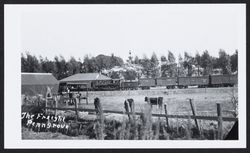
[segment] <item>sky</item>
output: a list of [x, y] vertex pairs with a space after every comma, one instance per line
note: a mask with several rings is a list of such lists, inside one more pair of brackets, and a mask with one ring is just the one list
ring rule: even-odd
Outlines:
[[211, 56], [218, 56], [219, 49], [224, 49], [228, 54], [233, 54], [235, 50], [240, 48], [240, 31], [242, 19], [242, 12], [241, 10], [244, 5], [236, 4], [205, 4], [201, 5], [183, 4], [157, 4], [150, 5], [143, 4], [139, 5], [23, 5], [18, 8], [18, 20], [20, 47], [20, 51], [24, 53], [28, 51], [33, 55], [46, 57], [52, 59], [57, 55], [62, 55], [66, 60], [73, 56], [77, 59], [82, 58], [86, 55], [95, 56], [102, 54], [109, 55], [113, 54], [126, 60], [129, 55], [129, 50], [131, 50], [133, 56], [143, 57], [145, 55], [150, 57], [154, 51], [159, 58], [163, 55], [167, 56], [168, 50], [172, 51], [176, 57], [180, 54], [183, 56], [184, 50], [194, 56], [198, 51], [201, 54], [204, 50], [208, 50]]

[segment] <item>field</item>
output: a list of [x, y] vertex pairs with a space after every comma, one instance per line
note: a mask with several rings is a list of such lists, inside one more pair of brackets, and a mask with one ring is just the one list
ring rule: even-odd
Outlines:
[[[167, 107], [168, 114], [175, 115], [191, 115], [192, 113], [190, 106], [189, 99], [193, 99], [192, 100], [195, 106], [196, 111], [196, 115], [207, 116], [216, 116], [217, 112], [216, 103], [221, 103], [222, 108], [223, 112], [223, 116], [233, 117], [233, 111], [235, 107], [232, 102], [231, 99], [233, 95], [237, 95], [237, 88], [199, 88], [177, 89], [169, 89], [171, 90], [163, 89], [140, 90], [122, 91], [104, 91], [94, 92], [92, 91], [88, 93], [89, 101], [87, 106], [85, 100], [81, 100], [81, 101], [78, 107], [81, 108], [89, 108], [94, 109], [94, 98], [99, 97], [104, 110], [109, 110], [124, 111], [124, 101], [129, 98], [133, 98], [135, 102], [135, 112], [142, 112], [145, 108], [147, 104], [144, 101], [145, 96], [152, 97], [163, 97], [164, 103]], [[189, 121], [193, 126], [195, 121], [184, 119], [169, 119], [169, 123], [172, 129], [182, 127], [186, 127]], [[104, 113], [105, 119], [110, 121], [114, 120], [122, 122], [127, 117], [126, 115], [110, 114]], [[208, 130], [212, 127], [216, 126], [217, 122], [213, 121], [198, 120], [201, 129]], [[223, 122], [223, 127], [224, 135], [226, 135], [231, 128], [234, 122]], [[47, 139], [72, 139], [66, 136], [61, 136], [61, 134], [57, 134], [55, 137], [52, 132], [51, 136], [46, 135]], [[29, 139], [33, 138], [31, 133], [24, 127], [22, 133], [23, 139]], [[85, 115], [87, 114], [79, 111], [79, 116], [85, 119], [94, 119], [97, 117], [94, 115]], [[152, 113], [164, 114], [164, 109], [161, 110], [155, 106], [153, 106]], [[39, 133], [33, 133], [36, 139], [44, 139], [45, 134]], [[80, 138], [84, 139], [87, 137], [80, 136], [73, 138], [76, 139]], [[59, 110], [59, 114], [64, 114], [65, 112]], [[161, 117], [161, 122], [164, 123], [165, 119]], [[62, 103], [58, 107], [65, 107]], [[87, 94], [84, 91], [82, 94], [83, 95]], [[156, 117], [152, 120], [157, 121]], [[73, 105], [68, 107], [74, 107]]]
[[[237, 89], [229, 88], [192, 88], [190, 89], [173, 89], [168, 90], [164, 89], [146, 90], [119, 91], [115, 91], [89, 92], [89, 105], [86, 105], [85, 100], [81, 100], [79, 107], [88, 108], [94, 108], [93, 102], [95, 97], [99, 97], [103, 106], [103, 109], [112, 110], [117, 110], [124, 111], [124, 101], [129, 98], [133, 98], [135, 102], [135, 108], [136, 112], [140, 112], [146, 104], [144, 101], [145, 96], [152, 97], [163, 97], [164, 102], [167, 106], [167, 111], [168, 109], [169, 114], [186, 114], [191, 113], [190, 103], [188, 99], [192, 99], [197, 111], [197, 115], [216, 115], [216, 103], [222, 103], [222, 110], [233, 110], [233, 106], [231, 100], [232, 96], [232, 92], [236, 92], [237, 95]], [[155, 107], [153, 109], [153, 113], [160, 113], [160, 110]], [[224, 115], [231, 115], [229, 113], [224, 112]], [[83, 95], [86, 93], [82, 93]]]

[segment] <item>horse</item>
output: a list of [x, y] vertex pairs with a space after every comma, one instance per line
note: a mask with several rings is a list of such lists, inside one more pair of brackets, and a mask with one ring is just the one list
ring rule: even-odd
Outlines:
[[158, 108], [162, 109], [163, 101], [163, 97], [145, 97], [145, 102], [149, 103], [151, 106], [152, 108], [153, 105], [157, 105], [158, 107]]

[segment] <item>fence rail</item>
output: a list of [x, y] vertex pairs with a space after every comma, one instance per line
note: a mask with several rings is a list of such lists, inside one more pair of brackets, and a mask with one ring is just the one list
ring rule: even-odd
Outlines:
[[[217, 116], [205, 116], [189, 115], [174, 115], [158, 114], [152, 114], [152, 116], [157, 117], [161, 117], [174, 118], [193, 119], [207, 120], [211, 120], [218, 121], [219, 119], [219, 117]], [[121, 114], [132, 114], [132, 112], [127, 112], [111, 110], [103, 110], [104, 113], [108, 113]], [[76, 111], [76, 109], [74, 108], [63, 108], [49, 107], [45, 107], [45, 109], [58, 110], [69, 110]], [[238, 121], [238, 118], [232, 117], [222, 117], [222, 120], [225, 121]], [[94, 112], [96, 112], [96, 110], [94, 109], [78, 108], [77, 107], [77, 111]], [[144, 113], [136, 112], [135, 111], [135, 115], [141, 115]]]

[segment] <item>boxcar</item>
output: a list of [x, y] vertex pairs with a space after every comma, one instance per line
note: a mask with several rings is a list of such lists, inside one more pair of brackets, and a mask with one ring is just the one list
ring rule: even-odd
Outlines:
[[186, 89], [189, 86], [207, 87], [209, 84], [209, 76], [196, 76], [194, 77], [179, 77], [178, 80], [178, 87], [181, 88], [185, 87]]
[[157, 86], [166, 86], [166, 88], [170, 89], [171, 88], [175, 88], [177, 80], [177, 78], [175, 77], [168, 77], [170, 78], [164, 77], [160, 77], [162, 78], [157, 78], [156, 81]]
[[237, 75], [214, 75], [212, 76], [211, 77], [211, 86], [216, 87], [221, 87], [232, 86], [236, 84], [237, 84], [238, 80], [238, 79]]
[[234, 85], [237, 84], [238, 84], [238, 75], [234, 74], [236, 75], [230, 75], [230, 80], [229, 78], [230, 83]]
[[123, 90], [137, 90], [138, 88], [138, 81], [134, 80], [128, 81], [130, 80], [125, 80], [121, 82], [121, 84], [120, 88]]
[[139, 87], [142, 89], [150, 89], [150, 87], [155, 87], [156, 86], [156, 82], [155, 79], [149, 78], [143, 78], [139, 80]]

